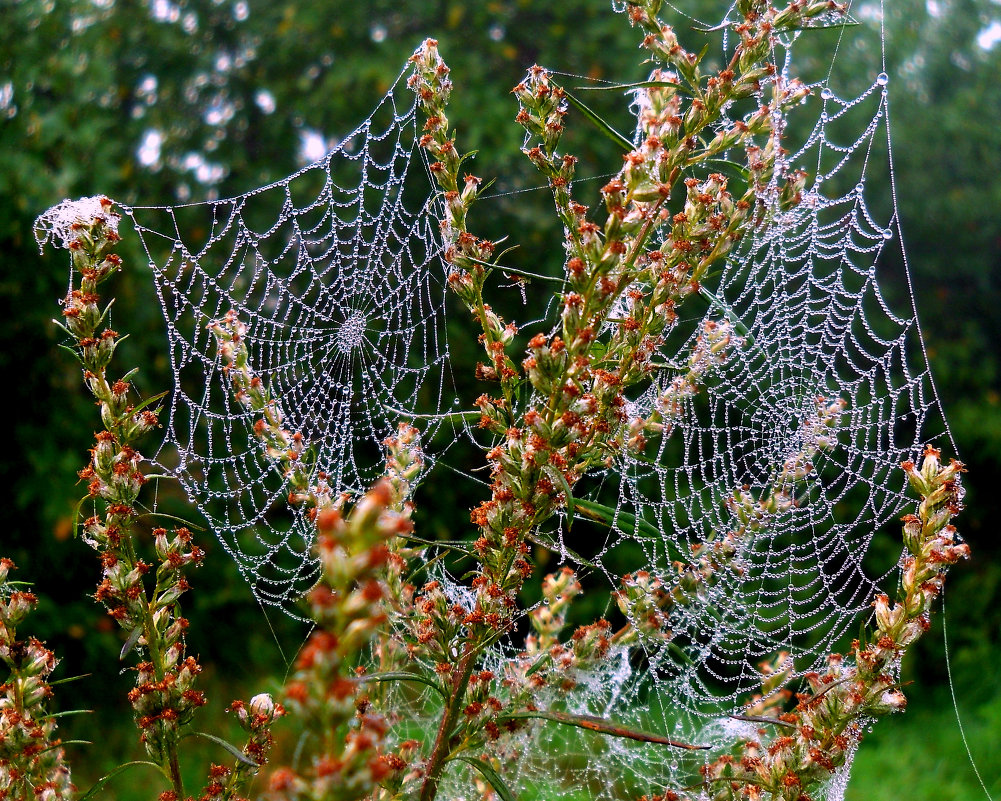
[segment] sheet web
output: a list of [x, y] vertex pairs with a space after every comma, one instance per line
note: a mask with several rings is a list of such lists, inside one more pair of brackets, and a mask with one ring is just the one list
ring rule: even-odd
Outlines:
[[[692, 548], [737, 527], [727, 499], [742, 491], [756, 498], [778, 490], [797, 500], [741, 539], [731, 569], [720, 570], [698, 599], [675, 613], [670, 643], [652, 642], [586, 676], [568, 700], [570, 711], [601, 715], [713, 748], [695, 755], [541, 724], [509, 748], [520, 784], [551, 783], [565, 768], [597, 798], [624, 798], [697, 782], [698, 768], [754, 726], [735, 719], [761, 681], [761, 663], [786, 653], [793, 676], [817, 669], [868, 618], [875, 593], [894, 584], [896, 565], [864, 563], [874, 537], [909, 507], [899, 462], [914, 455], [944, 425], [927, 368], [906, 275], [891, 276], [898, 298], [889, 303], [877, 282], [877, 265], [901, 248], [890, 189], [886, 75], [879, 74], [862, 94], [842, 99], [834, 83], [817, 82], [807, 104], [793, 113], [804, 130], [786, 162], [812, 174], [801, 204], [748, 235], [678, 328], [661, 356], [664, 364], [684, 365], [706, 321], [729, 328], [733, 344], [705, 376], [700, 393], [680, 396], [668, 431], [656, 444], [582, 483], [582, 496], [615, 509], [615, 523], [579, 569], [616, 587], [624, 561], [671, 581], [678, 563], [691, 563]], [[456, 396], [451, 384], [437, 215], [424, 164], [411, 168], [418, 134], [413, 99], [399, 80], [372, 115], [324, 159], [281, 181], [236, 198], [189, 206], [126, 208], [147, 250], [167, 325], [176, 384], [158, 462], [175, 474], [245, 575], [259, 600], [287, 609], [316, 579], [309, 524], [288, 512], [282, 479], [252, 433], [253, 417], [231, 399], [207, 324], [233, 308], [248, 328], [253, 368], [279, 400], [289, 429], [301, 431], [336, 488], [362, 490], [382, 471], [381, 444], [400, 420], [419, 419], [432, 467], [463, 430], [452, 425]], [[668, 367], [633, 402], [631, 412], [645, 417], [661, 403], [678, 371]], [[457, 603], [469, 603], [469, 595], [439, 561], [433, 571]], [[781, 477], [781, 467], [802, 455], [814, 468], [793, 484]], [[573, 565], [578, 547], [564, 527], [555, 533], [563, 560]], [[468, 777], [454, 773], [447, 797], [468, 796]], [[545, 765], [546, 754], [566, 754], [569, 746], [574, 765]], [[499, 673], [512, 652], [500, 645], [491, 656]], [[834, 776], [827, 796], [841, 793], [847, 770]], [[818, 414], [833, 407], [834, 428], [818, 426]]]
[[[155, 458], [176, 476], [262, 601], [294, 613], [294, 602], [316, 582], [317, 566], [309, 552], [313, 526], [289, 511], [283, 477], [252, 432], [255, 417], [236, 401], [222, 375], [217, 346], [206, 325], [233, 310], [247, 327], [252, 367], [278, 401], [289, 429], [301, 433], [335, 491], [364, 491], [381, 473], [384, 462], [382, 442], [395, 431], [397, 421], [419, 412], [434, 416], [446, 402], [452, 404], [443, 317], [444, 285], [426, 170], [422, 163], [411, 173], [416, 127], [413, 95], [399, 79], [370, 117], [320, 161], [283, 180], [235, 198], [185, 206], [125, 208], [146, 250], [167, 325], [175, 387], [170, 403], [164, 444]], [[425, 439], [432, 439], [438, 424], [425, 425]]]

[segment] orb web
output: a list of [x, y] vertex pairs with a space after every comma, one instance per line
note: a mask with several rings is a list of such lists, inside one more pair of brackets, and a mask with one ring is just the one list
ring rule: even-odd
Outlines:
[[[766, 195], [766, 223], [750, 231], [697, 299], [689, 302], [661, 357], [664, 365], [684, 365], [706, 323], [730, 327], [734, 343], [704, 377], [698, 392], [677, 398], [678, 410], [660, 441], [581, 482], [581, 496], [615, 510], [615, 523], [602, 533], [596, 555], [579, 558], [581, 525], [555, 533], [561, 559], [583, 574], [603, 574], [607, 587], [618, 587], [624, 568], [650, 571], [672, 587], [680, 567], [697, 568], [691, 550], [740, 528], [727, 501], [739, 492], [757, 500], [777, 491], [795, 502], [768, 516], [759, 530], [744, 533], [731, 566], [718, 570], [692, 603], [673, 610], [668, 641], [650, 640], [632, 655], [622, 651], [597, 670], [575, 676], [580, 685], [566, 696], [547, 699], [558, 709], [600, 716], [709, 747], [704, 752], [687, 752], [543, 724], [510, 746], [522, 790], [537, 782], [587, 788], [594, 799], [632, 798], [700, 785], [700, 768], [744, 739], [760, 739], [759, 726], [742, 720], [769, 664], [787, 669], [792, 690], [805, 673], [824, 670], [829, 653], [849, 653], [851, 640], [869, 619], [876, 594], [895, 590], [900, 542], [899, 517], [913, 508], [900, 462], [917, 456], [924, 444], [938, 442], [954, 453], [928, 367], [906, 269], [893, 192], [887, 73], [879, 71], [861, 93], [842, 97], [835, 78], [812, 83], [810, 99], [792, 112], [783, 167], [810, 173], [801, 204], [784, 212]], [[681, 367], [666, 370], [632, 401], [629, 412], [644, 418], [661, 405]], [[822, 790], [825, 798], [841, 799], [850, 771], [850, 758]], [[795, 481], [783, 476], [782, 466], [809, 462], [809, 470]], [[818, 412], [833, 406], [834, 426], [818, 425]], [[516, 649], [496, 653], [498, 671]]]
[[[627, 457], [581, 482], [581, 497], [613, 507], [616, 518], [584, 561], [571, 531], [553, 532], [561, 558], [614, 589], [624, 566], [661, 575], [669, 586], [680, 566], [692, 565], [692, 549], [738, 528], [729, 499], [743, 492], [756, 499], [778, 490], [793, 499], [740, 539], [731, 567], [717, 570], [698, 596], [673, 612], [670, 639], [646, 641], [637, 653], [619, 652], [594, 672], [577, 674], [578, 689], [538, 700], [711, 747], [693, 754], [539, 723], [506, 745], [517, 786], [564, 784], [587, 788], [595, 799], [632, 798], [698, 783], [699, 767], [758, 728], [738, 718], [761, 683], [763, 661], [789, 668], [791, 681], [822, 666], [828, 653], [846, 650], [852, 635], [868, 618], [874, 596], [896, 581], [895, 559], [872, 554], [875, 537], [899, 543], [895, 520], [909, 507], [899, 463], [939, 437], [948, 437], [927, 365], [907, 275], [885, 273], [903, 256], [892, 189], [887, 75], [880, 71], [862, 93], [843, 98], [834, 79], [816, 82], [805, 106], [794, 111], [783, 166], [811, 173], [801, 204], [784, 212], [766, 195], [766, 223], [752, 230], [685, 312], [661, 355], [664, 369], [631, 403], [630, 413], [644, 417], [661, 404], [707, 323], [729, 327], [733, 344], [702, 378], [698, 392], [678, 394], [667, 432], [641, 455]], [[251, 432], [255, 417], [232, 399], [206, 325], [233, 309], [248, 327], [252, 367], [279, 400], [289, 428], [301, 431], [335, 487], [360, 490], [382, 472], [381, 444], [399, 419], [426, 414], [425, 442], [455, 440], [443, 399], [452, 399], [437, 218], [425, 169], [410, 169], [418, 135], [413, 100], [399, 81], [368, 120], [323, 159], [288, 178], [238, 197], [198, 205], [125, 208], [146, 248], [167, 324], [175, 382], [159, 463], [176, 475], [263, 602], [285, 606], [316, 580], [309, 523], [288, 513], [283, 478]], [[470, 605], [464, 582], [436, 560], [429, 570], [456, 604]], [[447, 774], [442, 793], [455, 798], [469, 794], [469, 775], [456, 769]], [[485, 658], [499, 676], [518, 647], [501, 643]], [[850, 768], [834, 775], [825, 795], [840, 798]], [[803, 457], [811, 467], [793, 483], [782, 472]], [[818, 412], [841, 402], [830, 429], [818, 426]], [[419, 719], [422, 705], [409, 696], [405, 703]], [[560, 754], [559, 771], [545, 755]], [[61, 215], [48, 221], [58, 235]]]
[[335, 491], [362, 491], [383, 472], [382, 443], [401, 421], [423, 413], [433, 418], [424, 428], [424, 442], [432, 442], [440, 429], [443, 450], [451, 435], [434, 418], [451, 386], [444, 329], [444, 274], [439, 258], [431, 189], [422, 160], [411, 170], [417, 137], [413, 94], [398, 79], [369, 118], [321, 160], [280, 181], [233, 198], [180, 206], [124, 207], [146, 249], [167, 327], [175, 388], [171, 396], [164, 444], [155, 458], [177, 477], [262, 601], [293, 610], [292, 602], [315, 582], [318, 567], [309, 552], [313, 526], [288, 510], [283, 476], [252, 432], [255, 416], [232, 398], [208, 324], [234, 309], [247, 328], [251, 367], [277, 400], [290, 430], [301, 432]]

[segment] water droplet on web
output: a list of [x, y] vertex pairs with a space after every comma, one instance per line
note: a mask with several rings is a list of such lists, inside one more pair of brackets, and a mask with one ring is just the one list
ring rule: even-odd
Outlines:
[[876, 80], [876, 84], [880, 86], [886, 86], [889, 81], [889, 77], [886, 72], [882, 72], [877, 75]]
[[855, 190], [858, 194], [862, 194], [864, 191], [864, 184], [860, 182], [856, 185]]
[[828, 87], [824, 87], [821, 92], [821, 97], [826, 100], [832, 99], [834, 96], [834, 92]]
[[361, 345], [364, 340], [364, 336], [368, 318], [360, 311], [355, 311], [350, 314], [339, 327], [336, 335], [335, 342], [337, 349], [342, 353], [348, 353], [355, 348]]
[[893, 238], [894, 234], [892, 228], [886, 228], [882, 234], [884, 239], [888, 240]]
[[677, 771], [679, 767], [679, 763], [675, 760], [670, 763], [670, 768], [672, 772], [676, 772]]

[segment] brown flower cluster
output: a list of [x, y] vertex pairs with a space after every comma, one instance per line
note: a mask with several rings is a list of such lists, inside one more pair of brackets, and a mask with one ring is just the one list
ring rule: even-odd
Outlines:
[[60, 740], [55, 736], [56, 722], [48, 708], [52, 691], [47, 680], [57, 664], [54, 654], [35, 638], [17, 639], [17, 628], [37, 605], [37, 598], [28, 590], [15, 588], [20, 583], [9, 581], [9, 573], [15, 567], [11, 559], [0, 559], [0, 658], [9, 672], [0, 689], [0, 799], [19, 799], [36, 798], [45, 801], [64, 801], [74, 797], [75, 789], [70, 780], [70, 772]]
[[714, 801], [772, 798], [787, 801], [805, 801], [832, 772], [843, 765], [862, 738], [865, 726], [872, 719], [904, 708], [907, 702], [898, 681], [900, 660], [908, 647], [928, 629], [931, 604], [941, 591], [947, 568], [969, 555], [968, 545], [959, 542], [951, 520], [962, 509], [961, 464], [955, 460], [942, 465], [938, 449], [927, 447], [919, 467], [908, 460], [902, 466], [920, 499], [916, 513], [904, 516], [903, 536], [906, 549], [899, 596], [893, 603], [885, 594], [875, 599], [874, 628], [870, 636], [854, 643], [850, 655], [830, 654], [826, 671], [805, 675], [807, 691], [795, 694], [796, 705], [783, 714], [782, 703], [790, 695], [785, 686], [793, 665], [785, 658], [782, 665], [767, 665], [763, 686], [768, 697], [754, 699], [748, 711], [754, 720], [765, 724], [757, 738], [744, 741], [735, 754], [723, 756], [703, 770], [706, 787]]

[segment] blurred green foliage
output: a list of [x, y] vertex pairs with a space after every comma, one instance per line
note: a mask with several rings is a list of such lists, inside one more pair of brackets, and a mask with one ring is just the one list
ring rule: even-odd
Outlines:
[[[37, 214], [64, 198], [103, 193], [127, 203], [167, 203], [232, 195], [286, 175], [301, 165], [302, 138], [314, 133], [329, 142], [363, 119], [424, 35], [438, 37], [456, 82], [453, 110], [464, 148], [481, 150], [475, 169], [503, 194], [538, 185], [532, 169], [518, 152], [522, 140], [508, 91], [534, 61], [574, 75], [625, 81], [641, 79], [635, 36], [604, 0], [546, 3], [528, 0], [416, 0], [408, 3], [275, 0], [0, 0], [0, 338], [0, 365], [12, 413], [0, 479], [6, 491], [4, 548], [45, 598], [37, 631], [65, 658], [67, 671], [96, 673], [75, 687], [85, 706], [122, 698], [130, 680], [114, 668], [119, 637], [88, 598], [98, 572], [89, 550], [72, 536], [74, 509], [83, 489], [72, 485], [99, 421], [80, 390], [78, 370], [57, 347], [56, 301], [65, 291], [65, 261], [58, 253], [39, 258], [30, 227]], [[975, 552], [972, 563], [954, 571], [949, 591], [951, 640], [957, 691], [983, 740], [1001, 740], [996, 667], [1001, 661], [1001, 553], [993, 529], [1001, 501], [1001, 256], [1001, 47], [989, 34], [1001, 11], [991, 0], [902, 0], [884, 9], [897, 198], [932, 369], [961, 454], [970, 467], [968, 509], [960, 523]], [[210, 551], [189, 610], [194, 648], [223, 675], [250, 689], [260, 673], [280, 677], [304, 630], [281, 616], [263, 614], [220, 547], [203, 531], [199, 541]], [[122, 252], [133, 269], [116, 285], [115, 326], [133, 335], [121, 352], [120, 366], [143, 365], [139, 385], [147, 395], [170, 385], [162, 323], [141, 254], [127, 235]], [[486, 201], [473, 227], [487, 236], [511, 235], [522, 247], [509, 258], [512, 266], [543, 273], [563, 256], [544, 194], [528, 192]], [[862, 24], [843, 36], [819, 34], [802, 68], [822, 76], [836, 47], [839, 78], [857, 89], [880, 70], [879, 5], [868, 1], [852, 8]], [[918, 691], [912, 723], [886, 724], [942, 732], [926, 749], [917, 734], [901, 735], [917, 766], [930, 750], [946, 750], [962, 770], [963, 758], [944, 694]], [[419, 523], [428, 534], [443, 534], [463, 525], [477, 488], [463, 490], [446, 476], [425, 486]], [[615, 171], [618, 155], [604, 138], [579, 130], [567, 141], [592, 175]], [[930, 637], [905, 669], [923, 688], [945, 680], [940, 638]], [[879, 267], [889, 296], [905, 304], [909, 291], [901, 259], [890, 254]], [[961, 792], [935, 794], [936, 783], [908, 772], [886, 785], [921, 798], [966, 798]], [[883, 740], [860, 761], [860, 778], [885, 783], [886, 774], [866, 767], [896, 745]], [[706, 2], [691, 5], [702, 20], [718, 19], [719, 11]], [[468, 402], [480, 390], [460, 375], [460, 390]], [[613, 117], [619, 99], [610, 97], [594, 101]], [[513, 289], [502, 302], [517, 308], [521, 298]], [[851, 797], [881, 798], [867, 790]]]

